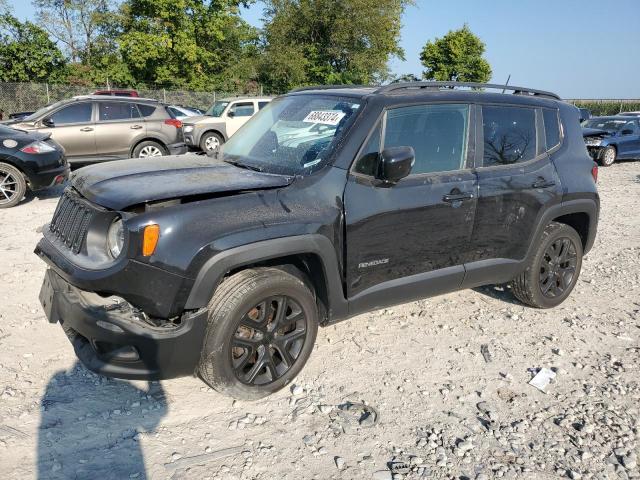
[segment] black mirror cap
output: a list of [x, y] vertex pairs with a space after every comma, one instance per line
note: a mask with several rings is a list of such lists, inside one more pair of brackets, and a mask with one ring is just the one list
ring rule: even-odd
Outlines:
[[235, 117], [235, 112], [234, 110], [230, 110], [227, 114], [228, 117], [231, 118]]
[[390, 147], [383, 150], [380, 155], [377, 178], [387, 183], [395, 183], [409, 175], [415, 162], [415, 152], [412, 146], [400, 146], [398, 147]]
[[55, 125], [54, 121], [50, 118], [45, 118], [42, 120], [42, 124], [43, 126], [51, 128], [55, 126]]

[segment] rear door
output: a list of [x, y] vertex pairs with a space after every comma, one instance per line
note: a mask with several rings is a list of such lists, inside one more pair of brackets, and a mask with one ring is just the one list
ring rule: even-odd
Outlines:
[[[500, 265], [499, 269], [508, 276], [508, 266], [524, 259], [543, 211], [549, 206], [561, 202], [561, 188], [560, 181], [548, 153], [559, 149], [559, 144], [546, 149], [546, 143], [560, 143], [560, 127], [557, 109], [538, 109], [526, 106], [494, 105], [483, 105], [479, 111], [483, 149], [477, 170], [479, 186], [479, 194], [472, 239], [473, 249], [467, 265], [467, 276], [465, 286], [486, 283], [481, 270], [491, 265]], [[545, 138], [543, 116], [547, 118], [549, 139]]]
[[98, 157], [107, 160], [115, 158], [129, 158], [132, 146], [146, 135], [146, 126], [135, 103], [120, 101], [107, 101], [97, 101], [97, 121], [95, 126], [96, 132], [96, 145]]
[[[345, 190], [347, 289], [354, 310], [370, 307], [371, 300], [379, 306], [457, 288], [461, 284], [464, 274], [463, 264], [470, 242], [476, 205], [477, 181], [468, 163], [472, 157], [469, 146], [471, 107], [465, 104], [428, 104], [389, 109], [367, 142], [359, 158], [354, 164]], [[392, 186], [382, 184], [373, 178], [380, 150], [393, 146], [412, 146], [417, 156], [411, 174]], [[376, 293], [381, 288], [394, 298], [391, 302], [376, 298]]]
[[226, 129], [228, 137], [230, 137], [253, 116], [257, 109], [254, 101], [250, 100], [248, 101], [240, 101], [232, 103], [228, 108], [226, 114]]
[[93, 118], [93, 106], [91, 101], [79, 101], [63, 107], [54, 112], [46, 118], [52, 121], [54, 125], [53, 127], [40, 126], [39, 131], [51, 134], [52, 138], [64, 147], [68, 159], [72, 160], [75, 158], [91, 158], [96, 154], [95, 131], [95, 124]]

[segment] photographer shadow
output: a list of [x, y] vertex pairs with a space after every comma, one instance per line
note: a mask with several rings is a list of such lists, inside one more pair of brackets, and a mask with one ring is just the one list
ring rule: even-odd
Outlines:
[[113, 379], [94, 374], [77, 362], [70, 370], [57, 372], [50, 380], [41, 402], [41, 422], [38, 433], [38, 479], [109, 479], [148, 478], [140, 442], [142, 435], [155, 430], [168, 410], [167, 402], [164, 391], [159, 382], [147, 382], [147, 389], [137, 387], [128, 381]]

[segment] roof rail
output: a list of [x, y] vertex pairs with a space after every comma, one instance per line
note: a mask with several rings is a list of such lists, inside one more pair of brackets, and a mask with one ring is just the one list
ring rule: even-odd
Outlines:
[[515, 86], [470, 82], [434, 81], [420, 81], [414, 82], [393, 83], [379, 88], [374, 93], [388, 93], [400, 90], [417, 89], [437, 89], [462, 87], [463, 88], [486, 88], [502, 90], [503, 94], [507, 89], [517, 95], [527, 95], [542, 96], [560, 100], [562, 99], [556, 94], [551, 92]]
[[315, 85], [300, 87], [294, 89], [289, 91], [288, 93], [292, 93], [311, 90], [320, 90], [337, 89], [360, 88], [376, 88], [371, 86], [363, 85], [349, 85], [341, 84], [339, 85]]

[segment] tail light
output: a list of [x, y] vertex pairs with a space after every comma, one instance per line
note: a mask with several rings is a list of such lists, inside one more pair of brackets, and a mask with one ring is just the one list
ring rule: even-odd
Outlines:
[[182, 128], [183, 124], [181, 120], [175, 119], [171, 118], [173, 119], [166, 119], [164, 122], [165, 124], [173, 126], [176, 128]]
[[597, 184], [598, 178], [598, 166], [596, 165], [594, 165], [591, 170], [591, 173], [594, 180]]
[[48, 144], [42, 141], [36, 141], [27, 145], [20, 150], [21, 152], [31, 154], [37, 154], [48, 153], [56, 150], [55, 148]]

